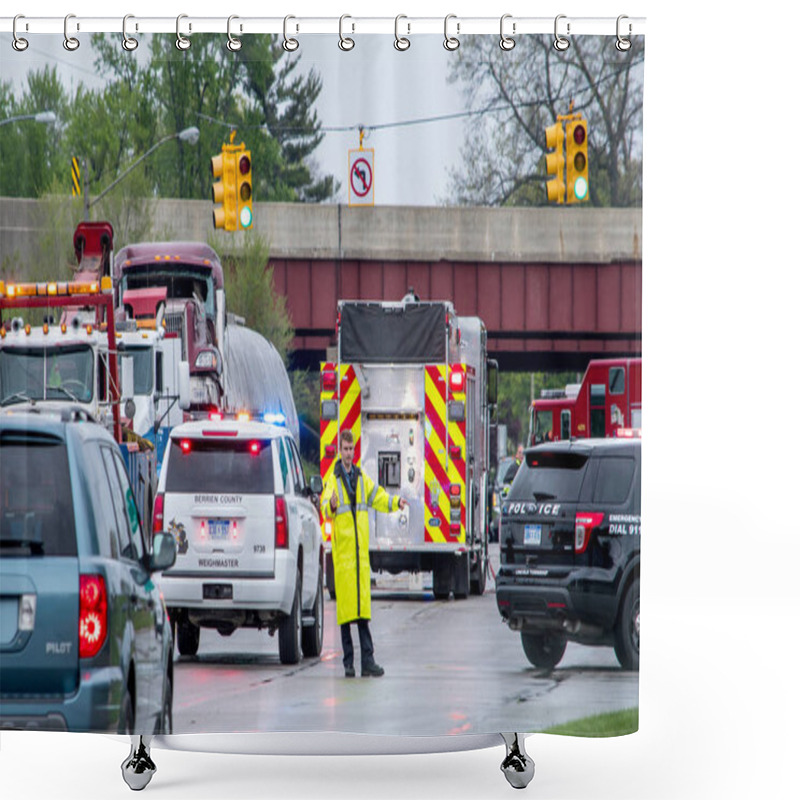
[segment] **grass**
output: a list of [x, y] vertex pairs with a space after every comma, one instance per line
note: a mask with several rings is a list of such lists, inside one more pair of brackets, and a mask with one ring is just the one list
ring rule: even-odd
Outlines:
[[546, 729], [543, 733], [589, 737], [609, 737], [630, 734], [638, 731], [638, 707], [619, 711], [590, 716], [559, 725]]

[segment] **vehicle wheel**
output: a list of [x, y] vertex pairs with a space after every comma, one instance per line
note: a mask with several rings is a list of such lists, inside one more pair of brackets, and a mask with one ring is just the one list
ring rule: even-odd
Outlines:
[[480, 552], [477, 563], [470, 582], [470, 590], [471, 594], [480, 596], [484, 594], [486, 585], [486, 581], [488, 569], [488, 553], [487, 546], [483, 545]]
[[331, 600], [335, 601], [336, 597], [335, 584], [335, 576], [333, 562], [332, 553], [328, 552], [325, 556], [325, 576], [326, 586]]
[[127, 684], [125, 690], [120, 708], [120, 713], [118, 726], [120, 734], [130, 735], [134, 734], [135, 728], [135, 709], [130, 688]]
[[452, 556], [454, 580], [453, 589], [454, 599], [461, 600], [468, 598], [470, 587], [470, 565], [468, 555]]
[[168, 735], [173, 733], [173, 696], [172, 681], [168, 673], [165, 679], [164, 696], [161, 713], [159, 731], [161, 735]]
[[617, 658], [623, 669], [639, 671], [640, 618], [639, 613], [640, 602], [639, 581], [638, 577], [632, 583], [626, 592], [621, 607], [614, 633], [614, 647]]
[[314, 625], [302, 628], [302, 652], [304, 657], [319, 657], [322, 651], [324, 618], [323, 597], [323, 585], [322, 574], [320, 572], [316, 594], [313, 607]]
[[200, 632], [200, 628], [186, 619], [177, 624], [177, 634], [178, 650], [180, 655], [193, 656], [197, 654], [199, 648]]
[[521, 636], [522, 644], [525, 654], [531, 664], [539, 668], [552, 669], [560, 662], [566, 649], [567, 641], [565, 636], [558, 634], [535, 634], [522, 632]]
[[439, 600], [448, 600], [451, 591], [453, 582], [453, 563], [450, 556], [439, 555], [435, 559], [433, 569], [433, 593], [435, 598]]
[[302, 631], [301, 608], [301, 575], [299, 569], [296, 580], [294, 600], [289, 615], [280, 623], [279, 632], [279, 653], [281, 664], [298, 664], [301, 658], [301, 635]]

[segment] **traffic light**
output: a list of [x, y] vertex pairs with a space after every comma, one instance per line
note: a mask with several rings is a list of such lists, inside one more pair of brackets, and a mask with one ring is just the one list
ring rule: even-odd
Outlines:
[[253, 220], [252, 199], [252, 177], [250, 151], [245, 150], [235, 155], [237, 167], [236, 171], [237, 191], [238, 211], [237, 224], [239, 229], [249, 229], [252, 225]]
[[221, 204], [213, 208], [213, 220], [214, 228], [222, 228], [227, 231], [235, 231], [237, 227], [237, 208], [236, 199], [237, 195], [236, 174], [236, 164], [238, 160], [235, 154], [223, 150], [223, 152], [212, 157], [211, 162], [213, 178], [217, 179], [212, 186], [212, 196], [215, 204]]
[[585, 119], [567, 120], [566, 127], [566, 203], [574, 203], [588, 200], [589, 193], [588, 152], [588, 125]]
[[564, 171], [565, 162], [563, 153], [564, 143], [564, 132], [562, 123], [560, 121], [545, 129], [547, 149], [555, 151], [546, 154], [546, 173], [553, 176], [546, 184], [547, 202], [563, 203], [565, 194]]

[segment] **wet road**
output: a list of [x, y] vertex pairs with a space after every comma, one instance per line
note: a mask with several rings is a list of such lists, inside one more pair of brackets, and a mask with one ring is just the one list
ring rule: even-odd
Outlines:
[[[279, 663], [277, 638], [264, 631], [240, 630], [228, 638], [203, 628], [197, 657], [175, 657], [174, 733], [281, 731], [330, 731], [414, 735], [533, 731], [585, 716], [638, 705], [638, 673], [621, 671], [612, 648], [592, 648], [570, 643], [562, 661], [553, 672], [532, 667], [523, 653], [519, 636], [500, 622], [491, 577], [485, 595], [460, 601], [435, 601], [430, 591], [407, 592], [407, 577], [379, 577], [373, 592], [373, 634], [376, 658], [386, 671], [385, 677], [344, 679], [334, 603], [326, 596], [323, 656], [289, 667]], [[496, 568], [496, 544], [491, 555]]]

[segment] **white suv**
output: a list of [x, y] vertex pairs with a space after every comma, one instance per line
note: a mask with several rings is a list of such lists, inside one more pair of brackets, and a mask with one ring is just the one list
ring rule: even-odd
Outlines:
[[163, 574], [161, 585], [181, 655], [197, 654], [201, 627], [213, 628], [226, 637], [239, 627], [268, 628], [271, 636], [278, 630], [280, 661], [286, 664], [299, 663], [301, 655], [313, 657], [321, 654], [323, 633], [323, 548], [318, 512], [313, 501], [322, 489], [321, 477], [315, 475], [307, 485], [295, 441], [285, 426], [271, 422], [224, 418], [212, 412], [207, 420], [188, 422], [172, 429], [161, 472], [154, 510], [154, 531], [168, 530], [175, 536], [178, 553], [174, 567]]

